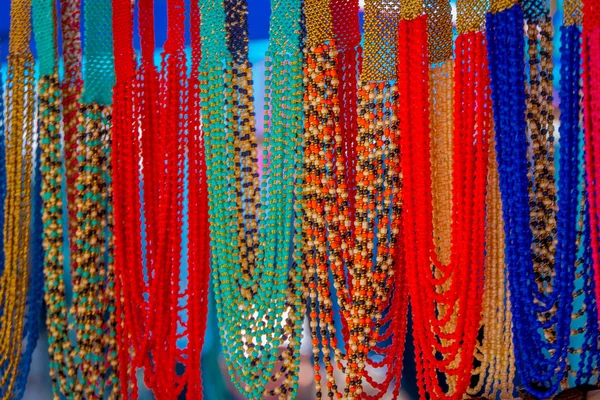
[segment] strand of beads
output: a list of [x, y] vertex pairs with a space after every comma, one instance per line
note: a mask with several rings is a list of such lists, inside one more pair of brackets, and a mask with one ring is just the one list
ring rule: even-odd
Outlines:
[[[85, 25], [85, 60], [84, 64], [85, 76], [85, 89], [80, 99], [81, 103], [86, 105], [82, 112], [87, 128], [95, 130], [88, 132], [82, 145], [84, 149], [90, 149], [83, 155], [90, 158], [93, 168], [90, 172], [98, 187], [94, 189], [94, 200], [90, 207], [96, 210], [98, 227], [91, 226], [91, 233], [96, 235], [98, 254], [91, 254], [90, 266], [97, 269], [98, 280], [94, 286], [96, 299], [94, 305], [97, 309], [94, 317], [96, 336], [90, 357], [94, 363], [92, 374], [99, 377], [94, 381], [88, 380], [88, 386], [93, 386], [96, 396], [103, 398], [106, 393], [109, 398], [116, 396], [120, 389], [118, 377], [116, 334], [114, 249], [111, 153], [112, 149], [112, 124], [111, 91], [114, 84], [113, 37], [110, 22], [112, 7], [110, 0], [86, 2], [84, 7]], [[83, 209], [89, 212], [87, 201], [92, 201], [88, 198]], [[72, 18], [80, 15], [74, 12]]]
[[[552, 82], [552, 27], [547, 10], [539, 9], [535, 1], [525, 1], [524, 6], [525, 16], [527, 23], [528, 46], [527, 51], [529, 62], [529, 83], [526, 87], [528, 91], [526, 97], [528, 130], [530, 137], [533, 155], [533, 162], [531, 168], [530, 187], [529, 194], [531, 214], [530, 224], [533, 236], [534, 270], [536, 274], [539, 292], [544, 293], [552, 290], [551, 271], [554, 264], [555, 247], [556, 209], [556, 192], [553, 169], [554, 155], [554, 128], [553, 124], [554, 114], [552, 104], [553, 89]], [[537, 17], [537, 13], [545, 14]]]
[[[423, 7], [427, 17], [428, 49], [430, 66], [429, 71], [429, 98], [431, 151], [430, 149], [433, 210], [433, 236], [436, 254], [441, 265], [445, 266], [449, 264], [451, 260], [452, 222], [452, 179], [453, 105], [454, 67], [452, 59], [452, 20], [450, 3], [446, 1], [433, 0], [424, 2]], [[448, 282], [437, 287], [436, 292], [441, 293], [448, 290]], [[445, 313], [447, 308], [444, 304], [437, 304], [440, 313]], [[443, 273], [439, 270], [434, 271], [436, 278], [441, 278]], [[443, 340], [444, 347], [448, 345], [448, 341]]]
[[[29, 278], [41, 279], [35, 271], [29, 271], [29, 256], [31, 205], [32, 150], [33, 140], [34, 95], [33, 58], [30, 47], [31, 26], [30, 19], [31, 3], [23, 0], [12, 0], [11, 5], [11, 25], [8, 62], [8, 75], [6, 97], [6, 199], [4, 206], [4, 266], [0, 280], [0, 307], [2, 311], [0, 318], [0, 388], [0, 398], [8, 399], [23, 392], [23, 387], [15, 387], [25, 381], [17, 375], [28, 370], [29, 366], [22, 365], [26, 360], [29, 364], [31, 353], [27, 354], [22, 351], [23, 339], [28, 336], [32, 341], [35, 336], [29, 336], [27, 331], [26, 316], [28, 286]], [[39, 299], [42, 293], [36, 293]]]
[[[309, 77], [306, 85], [305, 104], [305, 177], [302, 195], [304, 215], [303, 230], [305, 237], [304, 255], [306, 264], [306, 277], [310, 300], [310, 323], [313, 345], [315, 376], [318, 398], [322, 397], [321, 352], [325, 367], [326, 384], [331, 398], [337, 390], [334, 374], [331, 353], [339, 369], [344, 370], [341, 362], [343, 355], [338, 347], [332, 305], [331, 287], [335, 286], [340, 307], [344, 310], [348, 309], [349, 296], [344, 273], [344, 260], [342, 253], [348, 256], [348, 250], [342, 251], [342, 247], [347, 248], [348, 235], [344, 219], [347, 215], [347, 207], [336, 200], [339, 186], [338, 174], [343, 173], [343, 165], [336, 161], [341, 151], [341, 143], [335, 141], [335, 135], [339, 136], [339, 126], [335, 127], [337, 104], [336, 87], [335, 54], [335, 45], [325, 44], [308, 46], [306, 59], [305, 76]], [[334, 280], [333, 285], [329, 279], [330, 265]]]
[[[538, 313], [543, 306], [552, 311], [553, 301], [537, 301], [538, 286], [529, 247], [531, 240], [531, 231], [529, 227], [529, 208], [526, 123], [525, 119], [526, 103], [521, 86], [524, 80], [524, 72], [522, 32], [523, 11], [518, 4], [501, 12], [488, 14], [489, 32], [489, 53], [492, 81], [492, 94], [496, 132], [501, 195], [502, 199], [505, 228], [506, 261], [509, 270], [511, 301], [513, 308], [513, 329], [517, 372], [523, 377], [523, 381], [527, 390], [537, 396], [543, 397], [556, 391], [558, 382], [544, 388], [539, 385], [554, 374], [555, 369], [560, 350], [554, 351], [555, 361], [543, 354], [551, 342], [546, 343], [540, 336], [537, 328], [550, 326], [538, 323]], [[531, 345], [532, 340], [536, 340], [536, 345]]]
[[74, 387], [76, 396], [89, 398], [103, 392], [104, 382], [100, 379], [104, 374], [104, 350], [103, 346], [104, 320], [107, 304], [104, 298], [106, 275], [104, 260], [106, 217], [106, 209], [102, 206], [105, 187], [102, 168], [102, 140], [108, 125], [106, 110], [95, 104], [80, 110], [84, 120], [80, 132], [77, 152], [79, 169], [76, 181], [77, 189], [75, 198], [78, 224], [75, 243], [76, 252], [73, 256], [76, 262], [76, 268], [73, 272], [73, 304], [71, 312], [75, 318], [75, 327], [77, 338], [77, 355], [75, 359], [76, 366], [80, 372], [80, 382]]
[[[339, 121], [338, 81], [335, 61], [337, 57], [335, 43], [331, 42], [331, 16], [328, 2], [308, 1], [305, 5], [305, 16], [307, 32], [307, 46], [305, 50], [305, 95], [304, 102], [305, 118], [304, 141], [304, 184], [302, 192], [302, 200], [305, 268], [305, 284], [308, 288], [310, 325], [313, 347], [315, 377], [317, 398], [322, 398], [323, 390], [321, 367], [325, 366], [325, 383], [330, 399], [338, 392], [334, 374], [333, 363], [337, 364], [339, 370], [345, 370], [341, 362], [343, 355], [338, 347], [331, 291], [333, 285], [337, 290], [338, 303], [345, 314], [349, 304], [349, 295], [344, 274], [344, 265], [348, 258], [348, 243], [351, 236], [346, 234], [348, 230], [344, 219], [348, 216], [346, 207], [338, 201], [338, 194], [345, 191], [336, 176], [344, 177], [344, 166], [340, 158], [342, 150]], [[335, 284], [331, 284], [329, 276], [331, 270]]]
[[350, 275], [352, 280], [351, 291], [351, 307], [347, 316], [349, 333], [347, 341], [346, 394], [349, 398], [359, 398], [364, 395], [363, 380], [370, 350], [376, 346], [381, 327], [393, 314], [383, 315], [391, 294], [397, 267], [393, 263], [401, 204], [399, 200], [398, 149], [397, 145], [398, 125], [396, 110], [398, 91], [395, 81], [396, 50], [397, 42], [384, 39], [394, 36], [399, 18], [398, 3], [394, 1], [366, 1], [365, 6], [365, 58], [359, 86], [358, 122], [354, 235], [354, 257]]
[[189, 193], [188, 206], [188, 221], [189, 225], [188, 242], [188, 315], [193, 317], [188, 322], [188, 349], [186, 370], [187, 392], [198, 398], [202, 398], [201, 360], [208, 314], [208, 297], [210, 273], [209, 235], [208, 216], [208, 199], [204, 139], [200, 128], [201, 124], [201, 100], [199, 72], [201, 55], [200, 28], [200, 9], [199, 2], [191, 2], [190, 20], [192, 71], [188, 82], [189, 92], [188, 103], [190, 108], [188, 124], [188, 189]]
[[446, 0], [428, 0], [422, 5], [427, 16], [427, 25], [429, 61], [430, 113], [431, 159], [433, 206], [433, 218], [434, 240], [438, 258], [442, 264], [447, 265], [450, 261], [452, 207], [452, 166], [453, 92], [452, 33], [452, 20], [450, 3]]

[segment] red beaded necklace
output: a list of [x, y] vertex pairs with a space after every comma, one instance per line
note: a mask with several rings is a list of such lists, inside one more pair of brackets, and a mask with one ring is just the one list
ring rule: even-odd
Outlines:
[[[450, 264], [445, 265], [438, 260], [433, 237], [433, 212], [431, 188], [428, 57], [426, 20], [424, 16], [415, 16], [400, 22], [398, 65], [400, 105], [399, 110], [401, 159], [403, 179], [403, 235], [405, 256], [414, 327], [418, 383], [421, 396], [429, 393], [436, 398], [461, 398], [470, 382], [473, 352], [478, 332], [483, 284], [485, 233], [485, 194], [487, 171], [487, 134], [491, 128], [489, 96], [484, 40], [482, 32], [462, 31], [456, 42], [454, 127], [453, 152], [452, 235]], [[443, 372], [449, 391], [443, 390], [437, 374]]]
[[[142, 56], [139, 68], [135, 69], [132, 46], [133, 10], [129, 0], [119, 0], [114, 3], [115, 57], [117, 80], [114, 92], [115, 111], [114, 156], [113, 164], [115, 193], [115, 267], [121, 299], [116, 306], [121, 330], [119, 334], [122, 392], [124, 397], [137, 395], [135, 371], [143, 366], [145, 383], [158, 398], [175, 398], [185, 387], [196, 396], [201, 396], [200, 360], [207, 314], [208, 248], [207, 196], [203, 140], [200, 130], [200, 91], [197, 73], [187, 78], [184, 34], [186, 17], [184, 0], [168, 0], [169, 28], [159, 73], [154, 65], [154, 39], [153, 0], [139, 1], [139, 21]], [[180, 279], [184, 205], [186, 158], [188, 183], [188, 267], [187, 286], [181, 291]], [[199, 24], [200, 18], [198, 3], [191, 6], [192, 48], [192, 65], [197, 72], [200, 60]], [[143, 242], [140, 207], [140, 164], [142, 168], [145, 241], [145, 264], [142, 258]], [[175, 368], [178, 363], [185, 364], [186, 373], [179, 377]], [[180, 349], [177, 341], [187, 337], [188, 345]], [[186, 309], [188, 321], [181, 319]]]

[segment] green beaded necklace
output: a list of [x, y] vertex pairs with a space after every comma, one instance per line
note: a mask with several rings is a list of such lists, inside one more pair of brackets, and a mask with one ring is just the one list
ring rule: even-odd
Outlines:
[[[257, 204], [257, 189], [251, 185], [256, 181], [256, 144], [252, 106], [250, 65], [247, 58], [246, 4], [244, 0], [230, 1], [209, 0], [201, 2], [203, 57], [201, 65], [203, 122], [207, 157], [213, 277], [217, 313], [227, 366], [236, 387], [249, 398], [262, 399], [269, 381], [281, 381], [280, 385], [266, 394], [295, 399], [298, 386], [299, 351], [304, 311], [301, 252], [299, 226], [294, 226], [296, 191], [301, 177], [303, 124], [303, 58], [301, 44], [301, 2], [297, 0], [274, 0], [272, 4], [271, 40], [266, 59], [265, 144], [265, 169], [261, 189], [261, 205]], [[278, 373], [271, 373], [278, 363], [283, 364]], [[285, 341], [288, 345], [280, 355], [279, 348]]]

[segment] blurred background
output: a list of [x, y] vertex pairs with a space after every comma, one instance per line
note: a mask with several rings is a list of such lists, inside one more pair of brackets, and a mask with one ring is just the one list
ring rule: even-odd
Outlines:
[[[250, 58], [253, 64], [257, 121], [256, 127], [259, 140], [262, 144], [263, 130], [264, 56], [268, 46], [270, 6], [268, 0], [248, 0], [249, 8]], [[211, 295], [211, 302], [202, 363], [202, 368], [205, 399], [212, 400], [242, 399], [230, 383], [221, 355], [216, 319]], [[47, 337], [45, 330], [44, 316], [41, 315], [41, 336], [34, 354], [25, 396], [25, 400], [41, 400], [52, 399], [48, 365], [49, 365]], [[411, 332], [409, 327], [404, 358], [404, 367], [401, 399], [418, 399]], [[299, 398], [305, 400], [314, 399], [314, 386], [312, 364], [312, 346], [309, 340], [304, 340], [302, 347], [303, 357], [301, 367]], [[0, 0], [0, 65], [4, 74], [8, 50], [10, 15], [10, 0]], [[158, 47], [165, 41], [167, 32], [166, 9], [167, 0], [155, 0], [156, 42]], [[555, 26], [559, 27], [562, 20], [562, 0], [551, 0]], [[143, 390], [140, 399], [153, 399], [152, 393]], [[555, 51], [559, 49], [560, 42], [559, 31], [556, 28]], [[559, 72], [558, 57], [555, 57], [555, 71]], [[161, 49], [157, 48], [156, 54], [159, 61]], [[558, 73], [555, 73], [555, 81], [558, 87]], [[140, 388], [144, 386], [140, 377]], [[386, 399], [393, 399], [390, 394]], [[455, 0], [451, 0], [454, 7]], [[262, 150], [257, 153], [262, 155]]]

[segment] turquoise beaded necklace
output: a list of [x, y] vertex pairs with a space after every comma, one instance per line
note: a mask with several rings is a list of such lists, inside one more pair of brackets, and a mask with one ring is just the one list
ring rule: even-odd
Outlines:
[[[295, 188], [299, 182], [302, 159], [303, 86], [301, 36], [301, 2], [297, 0], [274, 0], [272, 4], [271, 40], [266, 59], [265, 144], [265, 169], [261, 189], [261, 205], [256, 204], [254, 190], [245, 190], [255, 181], [256, 155], [253, 121], [251, 108], [252, 96], [246, 96], [251, 88], [250, 68], [245, 50], [239, 51], [247, 42], [247, 36], [240, 42], [239, 35], [247, 35], [247, 29], [238, 30], [241, 22], [244, 26], [247, 11], [245, 1], [201, 1], [203, 57], [201, 65], [203, 121], [207, 159], [211, 234], [212, 274], [218, 319], [223, 343], [226, 364], [236, 387], [249, 398], [262, 399], [269, 380], [282, 382], [278, 387], [266, 393], [284, 398], [296, 398], [302, 317], [304, 313], [300, 248], [292, 238], [301, 239], [294, 224], [296, 195]], [[287, 347], [280, 355], [279, 348], [287, 339]], [[272, 373], [277, 364], [283, 364], [279, 372]]]

